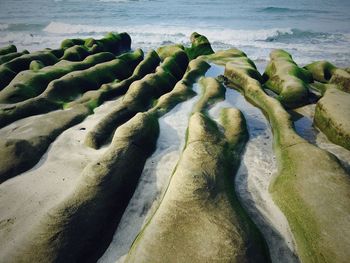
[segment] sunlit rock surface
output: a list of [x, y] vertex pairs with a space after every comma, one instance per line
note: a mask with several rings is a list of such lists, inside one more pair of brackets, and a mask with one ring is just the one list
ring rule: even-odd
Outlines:
[[0, 48], [0, 240], [0, 262], [290, 262], [348, 262], [350, 245], [349, 112], [349, 73], [326, 61], [314, 62], [302, 68], [294, 62], [291, 55], [283, 50], [272, 50], [269, 63], [263, 76], [243, 51], [236, 49], [214, 51], [207, 37], [195, 32], [190, 36], [191, 45], [173, 44], [145, 52], [140, 49], [131, 50], [131, 37], [126, 33], [110, 33], [100, 39], [66, 39], [56, 48], [34, 52], [20, 51], [13, 45]]

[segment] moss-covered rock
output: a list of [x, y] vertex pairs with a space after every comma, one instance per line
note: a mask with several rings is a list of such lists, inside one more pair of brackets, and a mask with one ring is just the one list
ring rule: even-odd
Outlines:
[[136, 67], [131, 77], [121, 81], [114, 81], [110, 83], [104, 84], [97, 90], [87, 91], [89, 92], [84, 93], [82, 97], [68, 104], [67, 107], [78, 104], [83, 104], [87, 106], [92, 110], [108, 99], [125, 94], [129, 87], [133, 82], [138, 80], [142, 78], [146, 75], [153, 72], [160, 62], [160, 58], [155, 51], [151, 50], [146, 56], [144, 60]]
[[118, 223], [135, 190], [145, 162], [155, 148], [159, 130], [157, 119], [154, 115], [147, 113], [140, 113], [118, 129], [115, 134], [111, 145], [105, 153], [97, 160], [87, 166], [83, 171], [72, 192], [68, 193], [66, 197], [44, 214], [40, 220], [30, 227], [29, 238], [25, 237], [20, 240], [16, 240], [21, 249], [12, 251], [8, 254], [2, 255], [2, 259], [20, 262], [96, 262], [108, 246]]
[[45, 66], [52, 65], [58, 62], [58, 58], [50, 51], [41, 51], [32, 53], [29, 54], [25, 54], [1, 65], [0, 66], [0, 90], [7, 86], [16, 75], [21, 71], [29, 69], [30, 63], [34, 60], [38, 60], [42, 62]]
[[61, 132], [83, 120], [89, 113], [89, 111], [86, 107], [78, 105], [68, 110], [64, 110], [56, 111], [30, 119], [17, 126], [13, 129], [7, 129], [7, 134], [2, 134], [0, 141], [0, 183], [14, 176], [31, 168], [38, 162], [49, 146]]
[[194, 82], [210, 68], [209, 64], [203, 60], [198, 58], [193, 60], [189, 62], [188, 68], [182, 79], [177, 83], [172, 91], [163, 95], [158, 99], [156, 105], [150, 111], [156, 111], [159, 115], [163, 115], [172, 108], [178, 103], [192, 97], [195, 93], [191, 88]]
[[[126, 83], [122, 84], [123, 82], [127, 82], [131, 83], [138, 78], [142, 78], [142, 75], [146, 75], [148, 71], [151, 72], [156, 68], [160, 60], [156, 52], [154, 51], [148, 53], [145, 59], [135, 69], [133, 75], [129, 78], [120, 82], [121, 86], [111, 86], [114, 84], [107, 84], [108, 90], [103, 84], [98, 91], [102, 91], [99, 96], [93, 96], [95, 91], [91, 91], [90, 96], [85, 93], [82, 98], [69, 105], [70, 110], [66, 110], [56, 111], [39, 117], [34, 121], [21, 127], [21, 128], [9, 133], [9, 136], [1, 142], [7, 145], [2, 153], [0, 151], [0, 159], [3, 158], [2, 168], [0, 171], [0, 178], [6, 179], [14, 176], [32, 167], [41, 157], [46, 150], [49, 144], [55, 139], [58, 134], [71, 125], [81, 121], [86, 116], [92, 113], [92, 109], [99, 105], [110, 96], [115, 88], [119, 93], [124, 86], [131, 85]], [[61, 121], [68, 113], [70, 117], [80, 112], [82, 113], [68, 125]], [[30, 130], [26, 137], [16, 136], [17, 132], [21, 134], [26, 130]], [[50, 132], [46, 132], [54, 127], [56, 129]], [[41, 129], [41, 126], [45, 126], [45, 129]]]
[[193, 32], [190, 38], [191, 42], [191, 46], [190, 48], [186, 48], [185, 50], [190, 60], [191, 60], [198, 57], [198, 56], [205, 55], [213, 54], [214, 52], [212, 48], [208, 39], [203, 35], [201, 35], [196, 32]]
[[45, 65], [39, 60], [34, 60], [30, 63], [29, 68], [29, 70], [36, 71], [37, 71], [45, 67]]
[[305, 66], [304, 68], [308, 70], [312, 74], [314, 79], [320, 82], [325, 83], [333, 84], [337, 85], [339, 89], [344, 91], [350, 93], [350, 73], [343, 69], [339, 68], [338, 68], [329, 62], [327, 61], [317, 61], [312, 63]]
[[51, 101], [59, 103], [65, 103], [73, 100], [87, 91], [98, 89], [102, 84], [110, 82], [115, 79], [124, 79], [130, 76], [135, 68], [142, 59], [143, 58], [143, 54], [142, 50], [136, 50], [134, 52], [122, 55], [115, 59], [102, 63], [100, 63], [94, 66], [84, 70], [76, 71], [70, 73], [57, 80], [52, 81], [41, 95]]
[[133, 82], [124, 96], [121, 104], [120, 104], [108, 115], [99, 122], [86, 136], [85, 144], [93, 148], [99, 148], [110, 136], [117, 127], [129, 119], [137, 113], [147, 110], [151, 105], [151, 103], [165, 93], [170, 92], [180, 77], [180, 73], [185, 71], [186, 67], [184, 68], [177, 63], [178, 59], [177, 57], [183, 58], [183, 51], [178, 51], [171, 57], [167, 57], [160, 66], [157, 67], [155, 73], [149, 74], [140, 80]]
[[316, 106], [314, 121], [315, 125], [324, 133], [326, 134], [329, 140], [344, 147], [350, 151], [350, 94], [334, 88], [329, 88], [325, 93], [323, 97], [318, 102]]
[[[157, 210], [135, 240], [129, 252], [126, 262], [211, 262], [215, 261], [224, 262], [268, 262], [268, 256], [264, 249], [264, 243], [251, 222], [245, 214], [234, 193], [231, 183], [233, 163], [236, 169], [238, 164], [237, 155], [234, 159], [233, 145], [228, 144], [244, 141], [247, 132], [240, 112], [233, 109], [225, 111], [223, 124], [226, 128], [235, 129], [226, 133], [226, 137], [222, 135], [216, 124], [203, 114], [198, 112], [194, 113], [189, 120], [188, 136], [185, 148], [177, 165], [167, 189]], [[239, 146], [238, 151], [243, 148]]]
[[255, 77], [256, 73], [252, 74], [253, 69], [248, 62], [244, 65], [231, 62], [225, 66], [225, 75], [228, 79], [228, 84], [233, 87], [238, 88], [242, 91], [247, 99], [261, 109], [268, 118], [272, 128], [274, 137], [274, 146], [278, 163], [278, 174], [270, 187], [273, 199], [285, 215], [288, 221], [296, 242], [298, 254], [302, 262], [346, 262], [350, 256], [348, 248], [350, 244], [350, 223], [348, 219], [350, 215], [350, 178], [337, 159], [331, 154], [309, 143], [303, 139], [294, 131], [290, 116], [276, 99], [272, 98], [265, 94], [259, 82]]
[[[102, 46], [103, 50], [109, 51], [115, 54], [119, 54], [122, 52], [130, 50], [131, 46], [131, 39], [129, 35], [125, 32], [117, 34], [115, 33], [108, 33], [105, 37], [101, 39], [99, 44]], [[87, 47], [92, 46], [86, 43], [84, 43]]]
[[329, 81], [330, 84], [334, 84], [338, 86], [343, 91], [350, 93], [350, 73], [340, 68], [336, 68], [338, 69], [335, 69], [330, 80]]
[[76, 45], [75, 45], [64, 50], [64, 53], [60, 60], [77, 61], [81, 61], [87, 57], [90, 53], [88, 48], [84, 46]]
[[66, 39], [62, 41], [60, 47], [61, 45], [61, 49], [67, 49], [76, 45], [80, 46], [85, 44], [85, 40], [84, 39], [80, 39], [76, 38], [78, 39]]
[[267, 88], [278, 94], [277, 98], [282, 104], [288, 108], [294, 108], [308, 103], [308, 97], [309, 93], [308, 88], [308, 83], [312, 82], [312, 77], [310, 73], [303, 68], [299, 68], [292, 58], [290, 54], [283, 50], [273, 50], [270, 55], [270, 61], [265, 70], [263, 77], [265, 81], [264, 85]]
[[89, 90], [96, 90], [103, 84], [108, 83], [115, 79], [124, 79], [130, 76], [137, 65], [143, 58], [143, 54], [142, 50], [137, 50], [133, 52], [124, 54], [113, 60], [107, 62], [101, 63], [87, 69], [73, 72], [65, 75], [59, 79], [50, 82], [45, 91], [37, 97], [21, 102], [0, 108], [0, 127], [19, 119], [30, 116], [50, 111], [54, 109], [60, 109], [67, 103], [74, 100]]
[[179, 44], [173, 44], [175, 45], [170, 45], [159, 47], [156, 52], [157, 52], [159, 56], [162, 60], [163, 61], [166, 57], [170, 57], [174, 55], [176, 52], [180, 51], [184, 51], [185, 49], [183, 45]]
[[[209, 55], [205, 55], [201, 56], [201, 58], [209, 62], [212, 62], [218, 65], [225, 66], [227, 62], [231, 61], [232, 59], [237, 58], [244, 56], [246, 56], [246, 54], [240, 50], [233, 48], [225, 50], [221, 50]], [[256, 66], [254, 64], [252, 61], [252, 65]]]
[[181, 51], [185, 51], [187, 55], [188, 58], [182, 57], [177, 56], [178, 59], [177, 62], [180, 66], [186, 64], [186, 61], [195, 59], [199, 56], [209, 55], [214, 53], [213, 49], [212, 49], [209, 41], [206, 37], [195, 32], [193, 32], [190, 38], [191, 42], [191, 47], [187, 48], [180, 44], [178, 44], [163, 46], [157, 49], [157, 52], [163, 61], [165, 58], [174, 56], [174, 54], [179, 52], [182, 53]]
[[36, 96], [43, 92], [46, 88], [49, 83], [54, 80], [60, 78], [65, 75], [71, 72], [79, 70], [83, 70], [93, 66], [100, 63], [109, 61], [115, 59], [114, 55], [107, 52], [96, 54], [88, 57], [84, 60], [80, 62], [61, 61], [51, 66], [45, 67], [41, 69], [33, 70], [22, 71], [11, 81], [7, 87], [0, 91], [0, 103], [13, 103], [28, 99]]
[[51, 53], [55, 56], [60, 59], [64, 54], [65, 49], [60, 48], [54, 49], [48, 48], [46, 48], [42, 51], [47, 51]]
[[211, 77], [204, 77], [199, 80], [199, 82], [202, 88], [202, 94], [200, 98], [194, 107], [193, 112], [203, 112], [207, 110], [210, 106], [220, 100], [223, 100], [225, 97], [225, 88], [215, 79]]
[[[22, 249], [7, 251], [1, 255], [3, 259], [27, 262], [55, 261], [60, 262], [96, 262], [111, 241], [114, 232], [135, 189], [145, 161], [155, 148], [159, 130], [157, 119], [160, 115], [170, 108], [166, 100], [162, 100], [162, 112], [153, 109], [145, 113], [139, 113], [126, 123], [118, 128], [110, 146], [103, 156], [85, 168], [72, 191], [39, 219], [36, 224], [29, 226], [31, 239], [26, 236], [16, 236], [13, 242]], [[196, 76], [209, 66], [203, 61], [194, 61], [181, 81], [182, 85], [193, 82]], [[148, 59], [143, 65], [139, 65], [134, 71], [135, 76], [141, 76], [160, 62], [156, 52], [147, 54]], [[35, 130], [30, 133], [31, 137], [36, 133], [41, 132]], [[175, 97], [180, 93], [169, 92]], [[131, 168], [130, 161], [134, 162]], [[174, 106], [175, 100], [170, 104]], [[163, 70], [163, 74], [169, 74]], [[52, 122], [57, 118], [51, 118]], [[191, 89], [187, 85], [187, 90]], [[73, 109], [79, 105], [74, 105]], [[177, 102], [181, 101], [178, 97]]]
[[10, 46], [2, 47], [0, 49], [0, 56], [5, 55], [12, 53], [18, 52], [17, 51], [17, 49], [15, 45], [8, 45]]
[[30, 53], [26, 50], [25, 50], [21, 52], [16, 52], [3, 55], [0, 56], [0, 65], [5, 63], [11, 61], [11, 60], [26, 54], [28, 54]]
[[181, 79], [186, 70], [189, 61], [184, 51], [178, 51], [173, 54], [173, 56], [168, 57], [164, 59], [161, 68], [158, 70], [161, 70], [171, 74], [178, 80]]
[[308, 70], [312, 75], [314, 80], [325, 83], [329, 81], [336, 67], [332, 64], [327, 61], [318, 61], [314, 62], [305, 66], [304, 68]]
[[70, 48], [76, 45], [85, 47], [89, 49], [92, 54], [102, 52], [110, 52], [116, 55], [121, 53], [125, 51], [129, 51], [131, 47], [131, 39], [129, 35], [125, 32], [121, 33], [115, 33], [111, 32], [101, 39], [97, 40], [92, 38], [84, 39], [68, 39], [64, 40], [61, 44], [61, 48], [64, 49]]
[[315, 125], [324, 133], [326, 134], [329, 140], [350, 150], [350, 124], [349, 120], [350, 108], [350, 74], [343, 69], [338, 68], [332, 64], [326, 61], [316, 61], [304, 67], [312, 73], [314, 79], [318, 81], [311, 86], [322, 94], [323, 98], [317, 102], [314, 120]]

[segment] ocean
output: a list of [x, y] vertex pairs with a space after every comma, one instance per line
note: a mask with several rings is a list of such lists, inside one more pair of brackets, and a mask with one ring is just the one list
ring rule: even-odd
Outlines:
[[206, 35], [216, 50], [234, 47], [244, 50], [257, 64], [267, 62], [270, 51], [275, 48], [282, 48], [292, 53], [296, 62], [302, 65], [317, 60], [328, 60], [340, 67], [350, 66], [350, 1], [346, 0], [303, 0], [287, 1], [269, 0], [265, 1], [213, 0], [174, 1], [168, 0], [0, 0], [0, 47], [12, 43], [20, 49], [26, 49], [30, 51], [39, 50], [46, 47], [53, 48], [58, 47], [63, 38], [82, 37], [90, 36], [98, 38], [110, 31], [121, 32], [125, 31], [130, 34], [133, 42], [133, 48], [141, 48], [146, 51], [157, 46], [175, 43], [189, 44], [189, 36], [194, 31]]

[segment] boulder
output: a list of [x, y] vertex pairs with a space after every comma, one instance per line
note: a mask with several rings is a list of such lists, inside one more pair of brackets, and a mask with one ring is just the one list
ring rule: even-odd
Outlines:
[[193, 32], [190, 38], [191, 42], [191, 46], [190, 48], [186, 48], [185, 50], [190, 60], [191, 60], [198, 57], [198, 56], [205, 55], [213, 54], [214, 52], [208, 39], [203, 35], [197, 33], [197, 32]]
[[308, 70], [312, 74], [314, 79], [320, 82], [325, 83], [333, 84], [337, 85], [339, 89], [344, 91], [350, 93], [350, 73], [348, 72], [344, 69], [338, 68], [329, 62], [327, 61], [317, 61], [312, 63], [305, 66], [304, 68]]
[[310, 73], [306, 70], [302, 68], [299, 68], [292, 58], [290, 54], [283, 50], [273, 50], [270, 55], [270, 61], [265, 70], [263, 77], [264, 81], [265, 81], [264, 86], [277, 94], [277, 98], [285, 107], [289, 108], [293, 108], [304, 105], [308, 103], [308, 97], [309, 93], [308, 88], [308, 83], [312, 82], [312, 77]]
[[335, 88], [331, 88], [326, 90], [323, 97], [320, 99], [316, 105], [314, 120], [314, 124], [327, 136], [329, 140], [350, 150], [350, 94]]

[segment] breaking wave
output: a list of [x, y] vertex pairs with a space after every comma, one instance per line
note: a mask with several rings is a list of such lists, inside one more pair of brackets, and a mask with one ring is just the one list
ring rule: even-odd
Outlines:
[[0, 31], [2, 31], [8, 29], [9, 25], [7, 24], [0, 24]]
[[282, 14], [292, 13], [290, 14], [297, 13], [316, 13], [314, 14], [321, 13], [319, 14], [329, 13], [328, 11], [324, 10], [305, 9], [298, 9], [292, 8], [278, 7], [270, 6], [264, 8], [258, 9], [258, 12], [273, 14]]

